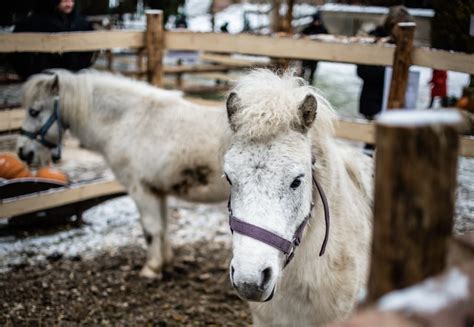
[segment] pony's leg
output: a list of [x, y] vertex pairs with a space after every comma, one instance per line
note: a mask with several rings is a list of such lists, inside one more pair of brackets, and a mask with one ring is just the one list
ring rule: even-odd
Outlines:
[[172, 260], [172, 250], [167, 237], [167, 219], [166, 196], [163, 194], [158, 194], [149, 192], [141, 186], [137, 191], [130, 194], [136, 203], [140, 214], [140, 218], [146, 242], [148, 247], [147, 252], [147, 257], [146, 262], [139, 275], [150, 278], [161, 278], [161, 272], [163, 265]]

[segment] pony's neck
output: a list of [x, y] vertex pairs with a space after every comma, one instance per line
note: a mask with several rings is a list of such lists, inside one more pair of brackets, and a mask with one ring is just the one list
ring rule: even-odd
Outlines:
[[110, 126], [98, 126], [99, 123], [95, 108], [97, 104], [95, 92], [92, 91], [95, 87], [93, 79], [85, 74], [83, 75], [74, 75], [74, 77], [65, 81], [61, 85], [61, 92], [60, 96], [61, 106], [61, 111], [64, 125], [69, 128], [72, 135], [77, 138], [85, 148], [96, 151], [102, 152], [107, 139], [107, 130]]

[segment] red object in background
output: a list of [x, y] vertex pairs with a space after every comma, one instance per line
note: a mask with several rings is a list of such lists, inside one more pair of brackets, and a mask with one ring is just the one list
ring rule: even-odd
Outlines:
[[434, 69], [432, 74], [432, 78], [429, 83], [431, 84], [431, 97], [446, 97], [447, 95], [447, 71], [443, 70], [438, 70]]

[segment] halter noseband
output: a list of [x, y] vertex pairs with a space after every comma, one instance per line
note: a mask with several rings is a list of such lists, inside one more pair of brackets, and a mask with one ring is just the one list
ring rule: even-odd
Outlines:
[[[54, 97], [54, 107], [53, 112], [45, 123], [37, 132], [33, 132], [27, 131], [22, 128], [20, 131], [21, 135], [23, 135], [33, 140], [38, 142], [44, 146], [50, 149], [57, 149], [57, 152], [52, 155], [54, 161], [58, 161], [61, 157], [61, 146], [63, 127], [61, 119], [60, 112], [59, 97]], [[46, 140], [46, 135], [51, 127], [57, 120], [58, 127], [58, 134], [57, 143], [49, 142], [51, 141]], [[30, 111], [32, 110], [30, 107]]]
[[[296, 248], [301, 242], [303, 231], [312, 215], [313, 203], [311, 203], [311, 207], [309, 212], [306, 216], [301, 224], [297, 228], [291, 241], [265, 229], [243, 221], [234, 216], [231, 207], [231, 197], [229, 196], [228, 204], [229, 218], [229, 223], [232, 234], [234, 232], [256, 239], [277, 249], [284, 253], [286, 256], [285, 268], [293, 258]], [[324, 191], [313, 173], [312, 177], [313, 183], [316, 188], [317, 189], [323, 204], [325, 220], [325, 235], [319, 255], [322, 256], [325, 252], [329, 234], [330, 220], [329, 206]]]

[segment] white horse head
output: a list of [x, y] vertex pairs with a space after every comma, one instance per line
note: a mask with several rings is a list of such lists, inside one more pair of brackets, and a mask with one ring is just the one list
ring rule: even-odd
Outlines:
[[[315, 124], [312, 134], [316, 133], [320, 142], [324, 142], [332, 132], [332, 118], [334, 114], [328, 103], [312, 88], [306, 85], [303, 80], [287, 73], [280, 77], [267, 70], [256, 70], [241, 80], [227, 99], [228, 120], [233, 132], [224, 160], [224, 169], [231, 186], [231, 199], [229, 203], [232, 215], [245, 222], [266, 230], [284, 239], [291, 241], [306, 218], [311, 213], [313, 200], [312, 161], [316, 150], [309, 132]], [[233, 256], [230, 269], [231, 281], [241, 297], [253, 301], [265, 301], [271, 298], [289, 256], [276, 248], [258, 240], [239, 233], [233, 233]]]
[[[54, 159], [59, 159], [62, 136], [65, 128], [61, 114], [61, 106], [72, 101], [66, 94], [61, 80], [67, 78], [72, 78], [73, 74], [63, 70], [53, 70], [49, 72], [32, 76], [24, 85], [22, 91], [22, 106], [27, 109], [27, 114], [22, 125], [22, 135], [18, 138], [17, 145], [18, 156], [29, 164], [36, 165], [45, 165], [49, 162], [51, 157]], [[83, 94], [77, 89], [72, 93], [80, 94], [76, 97], [80, 97]]]

